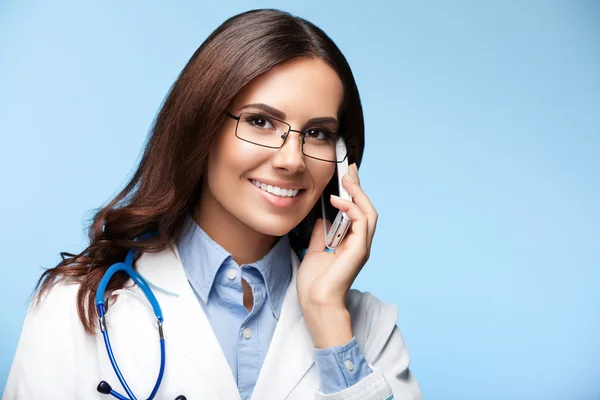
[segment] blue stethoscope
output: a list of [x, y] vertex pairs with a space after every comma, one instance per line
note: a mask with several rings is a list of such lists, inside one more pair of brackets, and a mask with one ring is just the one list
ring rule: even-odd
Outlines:
[[[128, 252], [124, 262], [117, 262], [110, 267], [103, 276], [97, 289], [95, 301], [99, 317], [99, 322], [108, 355], [113, 368], [121, 384], [129, 397], [126, 397], [113, 390], [109, 384], [105, 381], [101, 381], [97, 388], [98, 392], [105, 394], [109, 394], [121, 400], [137, 400], [133, 393], [127, 384], [124, 377], [119, 368], [113, 353], [105, 320], [105, 309], [104, 298], [106, 288], [114, 274], [120, 271], [127, 273], [135, 283], [139, 286], [150, 303], [157, 319], [161, 353], [161, 359], [159, 372], [157, 380], [148, 400], [150, 400], [154, 398], [160, 386], [164, 374], [166, 356], [165, 351], [165, 344], [162, 327], [163, 321], [163, 316], [161, 308], [156, 298], [148, 285], [141, 275], [134, 270], [132, 266], [136, 250], [132, 248]], [[135, 240], [139, 239], [144, 240], [155, 234], [155, 232], [148, 232]], [[186, 400], [186, 396], [180, 395], [174, 400]]]

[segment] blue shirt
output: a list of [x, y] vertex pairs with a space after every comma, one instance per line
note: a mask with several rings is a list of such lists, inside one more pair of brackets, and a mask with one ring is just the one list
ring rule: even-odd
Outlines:
[[[188, 280], [196, 295], [213, 329], [231, 369], [242, 399], [250, 398], [268, 350], [281, 310], [284, 298], [291, 280], [292, 271], [289, 240], [287, 236], [282, 237], [264, 258], [251, 264], [238, 265], [227, 251], [214, 241], [188, 216], [182, 233], [177, 242], [180, 258]], [[328, 394], [343, 390], [357, 383], [372, 372], [355, 338], [346, 344], [328, 349], [315, 349], [315, 363], [320, 375], [321, 392]], [[243, 300], [242, 278], [252, 287], [253, 306], [250, 312], [244, 307]]]

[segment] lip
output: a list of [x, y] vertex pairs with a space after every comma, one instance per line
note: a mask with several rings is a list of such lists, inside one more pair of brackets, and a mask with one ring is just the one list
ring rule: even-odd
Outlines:
[[[255, 185], [248, 179], [248, 182], [268, 204], [274, 207], [279, 208], [286, 208], [292, 206], [298, 202], [303, 195], [306, 190], [300, 190], [298, 194], [294, 197], [283, 197], [272, 194], [265, 191]], [[267, 182], [259, 181], [263, 183], [267, 184]]]

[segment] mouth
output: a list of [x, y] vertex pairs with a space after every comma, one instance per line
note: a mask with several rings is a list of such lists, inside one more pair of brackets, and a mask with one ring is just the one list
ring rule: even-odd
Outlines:
[[297, 196], [300, 192], [305, 189], [300, 189], [284, 188], [267, 184], [250, 178], [250, 181], [253, 185], [262, 190], [273, 195], [278, 196], [284, 198], [293, 198]]
[[303, 197], [303, 193], [307, 190], [303, 188], [284, 188], [267, 184], [253, 179], [249, 179], [248, 182], [253, 185], [256, 190], [267, 203], [274, 207], [281, 208], [288, 207], [294, 205], [299, 199]]

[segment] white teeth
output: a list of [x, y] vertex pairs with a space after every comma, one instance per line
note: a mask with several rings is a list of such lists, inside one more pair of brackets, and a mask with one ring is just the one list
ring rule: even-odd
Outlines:
[[278, 196], [283, 197], [295, 197], [299, 193], [300, 189], [285, 189], [278, 187], [259, 182], [255, 180], [250, 181], [257, 187], [263, 190]]

